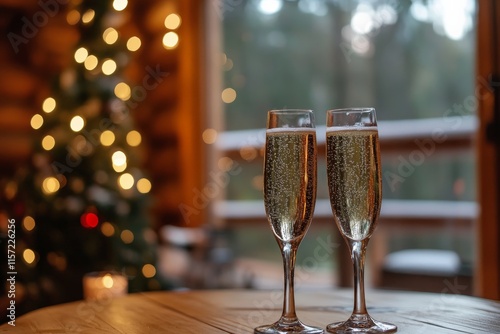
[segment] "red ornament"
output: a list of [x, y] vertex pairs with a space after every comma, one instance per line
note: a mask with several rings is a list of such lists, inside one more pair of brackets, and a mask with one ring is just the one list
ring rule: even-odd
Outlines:
[[98, 224], [98, 217], [96, 214], [92, 213], [86, 213], [82, 215], [80, 221], [82, 226], [86, 228], [95, 228]]

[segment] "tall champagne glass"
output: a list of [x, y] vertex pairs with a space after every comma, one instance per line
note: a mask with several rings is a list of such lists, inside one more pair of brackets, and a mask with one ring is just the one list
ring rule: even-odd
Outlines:
[[315, 206], [316, 192], [317, 163], [316, 136], [313, 113], [309, 110], [273, 110], [268, 112], [266, 138], [264, 170], [264, 199], [266, 212], [269, 222], [282, 254], [284, 267], [284, 298], [281, 318], [275, 323], [255, 328], [254, 333], [323, 333], [323, 329], [309, 326], [302, 324], [296, 315], [294, 297], [294, 271], [297, 249], [311, 222]]
[[397, 327], [391, 324], [379, 322], [371, 318], [366, 309], [364, 283], [364, 264], [366, 247], [377, 223], [382, 199], [380, 150], [375, 108], [351, 108], [327, 111], [327, 129], [326, 133], [327, 151], [327, 170], [330, 201], [335, 221], [349, 248], [354, 269], [354, 308], [351, 316], [347, 321], [328, 325], [327, 332], [334, 333], [391, 333], [397, 331]]

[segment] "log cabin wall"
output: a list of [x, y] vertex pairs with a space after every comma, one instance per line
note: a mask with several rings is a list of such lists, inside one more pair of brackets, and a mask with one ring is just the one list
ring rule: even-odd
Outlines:
[[62, 6], [55, 10], [56, 15], [52, 17], [35, 0], [23, 1], [0, 0], [0, 29], [2, 38], [0, 40], [0, 70], [1, 76], [0, 87], [0, 174], [7, 179], [15, 173], [16, 169], [29, 161], [32, 149], [32, 129], [29, 124], [32, 116], [40, 111], [42, 100], [49, 95], [51, 81], [57, 73], [67, 66], [72, 58], [74, 46], [78, 39], [78, 32], [67, 24]]
[[[204, 156], [202, 147], [203, 101], [201, 85], [203, 79], [201, 59], [202, 45], [202, 1], [153, 1], [130, 1], [125, 12], [126, 23], [118, 28], [125, 38], [137, 35], [141, 40], [141, 48], [135, 53], [125, 73], [132, 87], [132, 97], [128, 104], [136, 125], [143, 137], [143, 168], [152, 182], [152, 215], [154, 227], [159, 228], [166, 224], [193, 227], [199, 226], [205, 222], [206, 203], [196, 196], [204, 188]], [[42, 102], [49, 95], [53, 79], [65, 68], [71, 65], [79, 37], [77, 29], [67, 23], [67, 10], [62, 4], [68, 2], [70, 6], [75, 2], [67, 1], [52, 1], [58, 8], [42, 8], [39, 1], [33, 0], [24, 1], [0, 0], [0, 29], [4, 38], [0, 39], [0, 125], [0, 178], [4, 184], [31, 158], [33, 141], [29, 118], [40, 111]], [[177, 28], [170, 29], [165, 26], [165, 18], [171, 14], [177, 14], [182, 20]], [[180, 40], [172, 47], [165, 47], [163, 41], [165, 34], [171, 32], [176, 33]]]

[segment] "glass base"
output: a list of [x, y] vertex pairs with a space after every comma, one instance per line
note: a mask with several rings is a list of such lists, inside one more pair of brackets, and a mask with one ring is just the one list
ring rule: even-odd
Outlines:
[[298, 319], [297, 321], [286, 323], [279, 321], [273, 324], [261, 326], [254, 329], [254, 334], [321, 334], [325, 331], [321, 328], [311, 326], [303, 325]]
[[367, 314], [364, 315], [354, 314], [347, 320], [348, 321], [329, 324], [326, 329], [328, 333], [344, 334], [345, 333], [394, 333], [397, 331], [397, 327], [395, 325], [388, 323], [380, 322], [373, 319]]

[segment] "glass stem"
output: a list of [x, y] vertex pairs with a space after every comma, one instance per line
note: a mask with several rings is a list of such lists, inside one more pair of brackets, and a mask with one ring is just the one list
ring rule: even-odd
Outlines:
[[348, 240], [349, 247], [351, 251], [351, 258], [353, 263], [354, 271], [354, 303], [353, 314], [359, 315], [363, 315], [367, 314], [365, 299], [364, 278], [365, 251], [368, 243], [368, 239], [356, 241], [349, 239]]
[[281, 321], [288, 323], [292, 323], [298, 321], [296, 314], [295, 308], [294, 291], [294, 273], [296, 256], [296, 252], [297, 246], [292, 242], [283, 242], [281, 247], [282, 251], [283, 262], [284, 268], [284, 291], [283, 308], [283, 312], [281, 317]]

